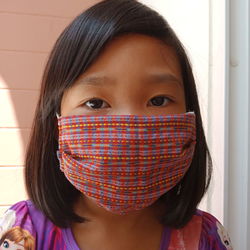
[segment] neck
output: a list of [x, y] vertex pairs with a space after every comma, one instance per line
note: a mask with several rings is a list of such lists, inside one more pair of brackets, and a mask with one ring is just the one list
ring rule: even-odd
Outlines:
[[81, 216], [87, 219], [88, 223], [94, 222], [97, 223], [103, 227], [108, 227], [109, 229], [114, 228], [116, 231], [120, 226], [124, 230], [130, 231], [135, 229], [142, 228], [154, 225], [160, 225], [159, 219], [162, 214], [164, 210], [163, 206], [160, 202], [156, 202], [152, 205], [146, 208], [139, 210], [130, 212], [124, 215], [114, 214], [99, 206], [90, 198], [86, 196], [81, 195], [75, 204], [74, 211]]

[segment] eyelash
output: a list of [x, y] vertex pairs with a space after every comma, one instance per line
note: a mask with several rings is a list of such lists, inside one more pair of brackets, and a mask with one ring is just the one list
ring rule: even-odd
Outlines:
[[[106, 102], [99, 98], [93, 98], [83, 103], [81, 106], [87, 106], [87, 108], [94, 110], [97, 110], [102, 108], [102, 107], [96, 108], [89, 107], [87, 104], [88, 102], [95, 101], [101, 101], [102, 104], [105, 103]], [[155, 98], [164, 98], [164, 101], [167, 99], [168, 104], [169, 102], [173, 102], [173, 100], [168, 97], [164, 96], [156, 96], [152, 98], [151, 97], [150, 101]], [[155, 107], [163, 107], [160, 105], [155, 105]], [[108, 108], [106, 107], [104, 107], [104, 108]], [[102, 105], [100, 105], [102, 106], [104, 105]]]

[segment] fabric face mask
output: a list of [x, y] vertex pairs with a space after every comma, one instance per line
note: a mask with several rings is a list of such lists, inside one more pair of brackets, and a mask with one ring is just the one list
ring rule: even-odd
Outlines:
[[125, 214], [131, 211], [139, 210], [149, 206], [153, 203], [162, 195], [172, 188], [183, 178], [191, 163], [194, 152], [196, 140], [195, 113], [191, 112], [171, 115], [151, 116], [123, 115], [91, 116], [78, 115], [62, 117], [58, 118], [59, 138], [59, 145], [58, 156], [60, 163], [60, 168], [64, 173], [67, 179], [79, 190], [85, 195], [91, 198], [102, 207], [109, 211], [119, 214]]

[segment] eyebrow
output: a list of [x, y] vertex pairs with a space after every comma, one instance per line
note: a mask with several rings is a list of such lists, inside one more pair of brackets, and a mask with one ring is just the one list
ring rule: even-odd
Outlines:
[[[175, 76], [175, 75], [168, 73], [152, 73], [145, 76], [145, 81], [151, 83], [166, 83], [173, 82], [178, 83], [182, 88], [182, 81]], [[92, 75], [94, 76], [89, 76], [79, 79], [78, 83], [80, 84], [97, 86], [99, 85], [103, 85], [107, 83], [111, 83], [111, 85], [114, 81], [115, 80], [111, 78], [106, 76], [96, 76]]]
[[104, 76], [89, 76], [79, 79], [78, 83], [80, 84], [93, 85], [104, 85], [106, 82], [110, 82], [111, 80], [111, 78]]
[[157, 83], [166, 83], [173, 82], [178, 83], [181, 87], [182, 85], [182, 81], [175, 76], [175, 75], [168, 73], [153, 73], [151, 74], [150, 74], [146, 77], [148, 78], [150, 82]]

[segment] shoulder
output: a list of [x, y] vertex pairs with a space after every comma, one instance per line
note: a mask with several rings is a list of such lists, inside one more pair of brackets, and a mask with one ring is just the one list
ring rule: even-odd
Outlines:
[[219, 249], [232, 250], [233, 248], [230, 239], [230, 238], [226, 230], [218, 220], [212, 215], [206, 212], [199, 210], [197, 210], [196, 214], [201, 218], [202, 222], [201, 233], [200, 238], [199, 249], [203, 250], [208, 249], [221, 250]]
[[32, 202], [29, 200], [25, 201], [21, 201], [11, 206], [4, 214], [2, 218], [0, 218], [0, 246], [5, 243], [8, 244], [8, 239], [20, 239], [25, 241], [25, 244], [28, 244], [30, 248], [26, 249], [50, 249], [59, 245], [62, 247], [58, 249], [64, 249], [64, 242], [61, 229], [55, 226], [40, 210], [36, 209]]
[[189, 249], [210, 250], [231, 250], [233, 249], [231, 244], [230, 239], [225, 228], [221, 224], [215, 217], [208, 213], [200, 210], [197, 210], [190, 221], [183, 228], [179, 229], [172, 229], [171, 236], [168, 249], [172, 250], [177, 249]]

